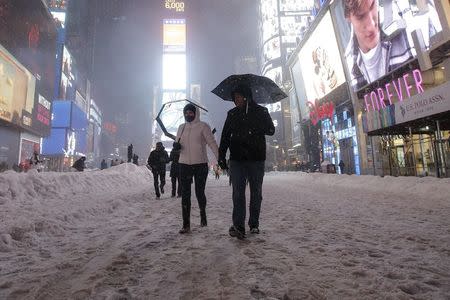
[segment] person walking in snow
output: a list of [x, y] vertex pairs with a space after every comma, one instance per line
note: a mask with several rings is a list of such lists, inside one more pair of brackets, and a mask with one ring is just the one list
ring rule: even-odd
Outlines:
[[[160, 198], [161, 194], [164, 194], [165, 179], [166, 171], [166, 165], [169, 161], [169, 156], [162, 143], [157, 141], [155, 150], [151, 151], [148, 160], [148, 165], [150, 166], [154, 179], [154, 186], [157, 199]], [[160, 184], [159, 182], [160, 179]]]
[[132, 160], [133, 164], [138, 165], [138, 160], [139, 158], [137, 154], [133, 154]]
[[73, 165], [71, 166], [75, 169], [80, 172], [83, 172], [85, 168], [85, 165], [86, 157], [82, 156], [84, 157], [82, 157], [75, 161]]
[[128, 161], [126, 162], [130, 163], [132, 161], [133, 155], [133, 146], [131, 143], [127, 148], [127, 157]]
[[[171, 196], [173, 197], [178, 196], [176, 197], [181, 197], [181, 189], [179, 171], [179, 166], [180, 148], [180, 144], [174, 141], [172, 150], [170, 154], [169, 159], [172, 163], [171, 164], [170, 173], [172, 188], [172, 192]], [[177, 187], [178, 184], [178, 189]]]
[[339, 164], [338, 165], [340, 169], [340, 173], [343, 174], [344, 174], [345, 164], [343, 160], [340, 160]]
[[180, 125], [177, 132], [176, 140], [180, 145], [180, 150], [179, 167], [182, 198], [182, 206], [183, 226], [179, 233], [184, 234], [190, 232], [191, 189], [191, 185], [193, 178], [195, 183], [195, 192], [200, 210], [201, 226], [207, 226], [206, 209], [206, 204], [207, 200], [205, 194], [205, 189], [207, 177], [209, 172], [206, 146], [207, 144], [214, 154], [216, 159], [218, 158], [218, 147], [213, 134], [209, 125], [205, 122], [200, 121], [200, 109], [193, 104], [189, 103], [184, 107], [183, 111], [185, 123]]
[[228, 148], [230, 151], [230, 168], [231, 174], [233, 207], [232, 220], [233, 224], [228, 231], [231, 237], [245, 238], [246, 201], [245, 196], [246, 184], [249, 183], [250, 187], [250, 213], [248, 223], [251, 233], [259, 234], [259, 220], [262, 198], [262, 187], [264, 174], [266, 155], [266, 144], [265, 135], [274, 135], [275, 128], [267, 108], [256, 104], [252, 99], [251, 89], [246, 86], [239, 86], [232, 91], [232, 98], [236, 106], [228, 112], [227, 116], [222, 132], [219, 151], [219, 166], [224, 170], [229, 169], [226, 160], [226, 155]]
[[101, 170], [107, 169], [107, 164], [105, 159], [102, 159], [101, 164]]

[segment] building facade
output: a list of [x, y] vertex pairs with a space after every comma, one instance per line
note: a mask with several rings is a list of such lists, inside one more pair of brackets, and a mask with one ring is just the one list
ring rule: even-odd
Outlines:
[[[448, 1], [393, 1], [381, 6], [377, 3], [371, 9], [377, 12], [365, 18], [377, 18], [377, 22], [371, 21], [373, 34], [371, 39], [364, 39], [365, 27], [360, 26], [364, 20], [355, 18], [358, 8], [352, 9], [351, 1], [325, 2], [316, 19], [288, 63], [293, 79], [294, 87], [299, 103], [302, 120], [310, 119], [313, 126], [316, 120], [319, 127], [306, 126], [308, 133], [318, 131], [313, 153], [320, 149], [320, 161], [328, 160], [335, 165], [342, 160], [345, 173], [388, 175], [402, 175], [447, 177], [449, 172], [449, 103], [448, 99], [449, 89], [449, 20], [450, 10]], [[327, 31], [321, 30], [321, 25], [326, 19], [330, 20]], [[311, 48], [310, 40], [325, 40], [326, 44], [315, 43]], [[331, 40], [337, 41], [337, 46], [330, 50]], [[313, 64], [314, 69], [304, 72], [309, 64]], [[318, 97], [311, 96], [318, 93]]]
[[0, 16], [0, 133], [0, 160], [10, 168], [19, 164], [26, 168], [33, 152], [41, 153], [41, 140], [50, 133], [54, 75], [54, 64], [56, 37], [56, 27], [51, 16], [43, 2], [38, 0], [29, 1], [16, 0], [12, 1], [2, 1]]

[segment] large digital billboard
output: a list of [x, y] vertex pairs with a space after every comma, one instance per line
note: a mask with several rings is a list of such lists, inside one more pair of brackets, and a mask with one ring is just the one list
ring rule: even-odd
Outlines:
[[32, 113], [33, 113], [35, 92], [36, 81], [33, 75], [29, 72], [5, 49], [0, 44], [0, 119], [26, 128], [33, 126]]
[[298, 102], [297, 97], [295, 90], [296, 89], [291, 89], [289, 92], [290, 109], [291, 117], [291, 129], [292, 141], [293, 145], [299, 144], [301, 141], [301, 129], [300, 118]]
[[301, 120], [309, 120], [309, 109], [307, 103], [306, 88], [305, 90], [301, 66], [302, 62], [298, 59], [297, 59], [291, 68], [291, 73], [293, 81], [294, 88], [296, 92], [298, 99], [299, 103], [300, 115]]
[[[34, 104], [27, 105], [27, 109], [24, 111], [25, 117], [22, 115], [22, 125], [43, 136], [48, 134], [50, 129], [50, 125], [45, 118], [49, 117], [47, 116], [46, 107], [50, 107], [54, 89], [56, 45], [56, 26], [51, 15], [42, 1], [38, 0], [1, 0], [0, 5], [0, 44], [26, 68], [35, 78], [35, 84], [36, 92], [32, 95]], [[34, 111], [29, 115], [30, 109]]]
[[333, 25], [330, 13], [328, 12], [323, 17], [318, 24], [301, 49], [298, 56], [299, 59], [307, 97], [307, 101], [313, 104], [324, 97], [340, 85], [345, 82], [345, 78], [342, 63], [339, 54], [338, 45], [334, 33]]
[[163, 40], [164, 52], [185, 52], [186, 48], [186, 23], [185, 19], [163, 19]]
[[345, 50], [345, 64], [349, 72], [352, 88], [357, 91], [403, 65], [410, 60], [414, 58], [416, 54], [412, 40], [412, 31], [420, 29], [423, 35], [425, 44], [429, 45], [432, 37], [442, 30], [433, 0], [422, 1], [410, 0], [393, 0], [389, 1], [367, 0], [343, 0], [337, 2], [333, 11], [337, 26], [337, 31], [343, 44], [341, 48]]
[[186, 88], [186, 54], [163, 54], [163, 90], [185, 90]]

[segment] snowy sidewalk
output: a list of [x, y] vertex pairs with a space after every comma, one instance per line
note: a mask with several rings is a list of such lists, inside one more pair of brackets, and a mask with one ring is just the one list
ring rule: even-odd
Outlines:
[[178, 235], [181, 224], [181, 201], [166, 194], [159, 200], [155, 200], [150, 172], [144, 167], [137, 168], [126, 164], [102, 172], [29, 174], [0, 174], [0, 299], [450, 299], [450, 181], [430, 178], [383, 178], [368, 176], [344, 176], [296, 173], [269, 173], [265, 176], [260, 235], [250, 235], [242, 242], [227, 235], [231, 220], [231, 190], [226, 176], [217, 181], [210, 177], [207, 184], [207, 204], [208, 228], [199, 227], [199, 210], [194, 196], [192, 214], [192, 234]]

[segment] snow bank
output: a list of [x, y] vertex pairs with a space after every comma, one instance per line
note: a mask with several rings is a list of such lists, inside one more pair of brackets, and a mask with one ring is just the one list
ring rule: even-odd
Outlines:
[[126, 208], [126, 198], [122, 199], [119, 197], [126, 192], [134, 191], [148, 186], [151, 181], [150, 171], [144, 166], [139, 167], [133, 164], [124, 164], [100, 171], [72, 172], [65, 173], [51, 172], [38, 173], [35, 169], [25, 173], [17, 173], [13, 171], [8, 171], [0, 174], [0, 251], [10, 251], [15, 242], [22, 242], [34, 245], [36, 235], [48, 234], [53, 235], [64, 235], [67, 227], [72, 226], [88, 218], [98, 216], [112, 211], [120, 207]]
[[300, 184], [309, 186], [311, 184], [317, 187], [331, 188], [335, 187], [344, 188], [360, 192], [373, 193], [378, 194], [382, 197], [389, 196], [390, 198], [395, 197], [412, 197], [416, 199], [419, 197], [425, 199], [432, 195], [434, 199], [446, 201], [450, 198], [450, 178], [418, 177], [399, 177], [387, 176], [383, 177], [368, 175], [356, 176], [358, 175], [344, 175], [315, 173], [293, 172], [270, 172], [266, 176], [283, 176], [290, 177], [294, 176]]

